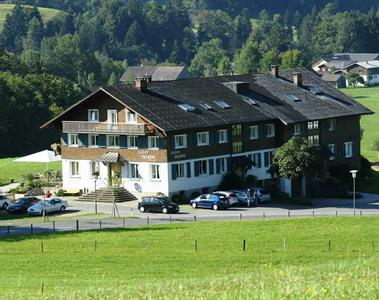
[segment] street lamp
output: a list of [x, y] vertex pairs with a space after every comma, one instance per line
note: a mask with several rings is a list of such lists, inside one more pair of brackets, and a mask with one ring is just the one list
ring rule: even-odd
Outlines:
[[99, 175], [99, 163], [95, 161], [93, 163], [96, 165], [95, 170], [92, 171], [92, 175], [94, 178], [94, 198], [95, 210], [95, 214], [99, 213], [98, 212], [97, 201], [97, 182]]
[[355, 214], [356, 200], [355, 185], [355, 181], [358, 171], [359, 170], [351, 170], [350, 172], [352, 176], [353, 180], [353, 202], [354, 216]]

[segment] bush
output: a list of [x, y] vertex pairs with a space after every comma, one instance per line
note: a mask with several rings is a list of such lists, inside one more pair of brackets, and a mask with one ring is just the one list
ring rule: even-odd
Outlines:
[[44, 195], [44, 190], [43, 192], [42, 188], [36, 187], [38, 188], [35, 188], [29, 191], [24, 195], [26, 196], [37, 196]]
[[239, 189], [244, 187], [243, 182], [241, 177], [234, 173], [228, 173], [223, 176], [223, 177], [220, 184], [219, 185], [219, 190], [226, 190]]
[[171, 199], [171, 201], [177, 204], [187, 204], [188, 202], [187, 198], [185, 197], [183, 196], [185, 195], [179, 194], [174, 194]]
[[59, 189], [53, 193], [58, 197], [62, 197], [66, 194], [65, 193], [63, 189]]
[[198, 197], [202, 194], [200, 192], [196, 191], [191, 194], [191, 199], [193, 199]]

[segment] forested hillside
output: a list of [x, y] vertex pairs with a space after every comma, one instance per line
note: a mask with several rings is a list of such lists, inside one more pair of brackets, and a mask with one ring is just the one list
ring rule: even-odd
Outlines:
[[[65, 0], [7, 1], [21, 3], [29, 6], [16, 5], [4, 19], [0, 37], [0, 71], [1, 111], [10, 112], [8, 118], [0, 118], [0, 156], [23, 154], [46, 147], [57, 139], [57, 135], [39, 130], [38, 126], [90, 90], [100, 85], [116, 83], [127, 65], [150, 64], [182, 64], [187, 66], [194, 76], [211, 76], [220, 74], [243, 73], [268, 70], [271, 64], [279, 64], [284, 68], [307, 66], [321, 55], [336, 52], [379, 52], [379, 13], [377, 8], [379, 0], [310, 1], [298, 0], [287, 1], [261, 0], [200, 0], [196, 1], [180, 0], [143, 1], [139, 0]], [[52, 8], [61, 11], [50, 18], [43, 18], [39, 7]], [[28, 134], [21, 129], [28, 127]]]

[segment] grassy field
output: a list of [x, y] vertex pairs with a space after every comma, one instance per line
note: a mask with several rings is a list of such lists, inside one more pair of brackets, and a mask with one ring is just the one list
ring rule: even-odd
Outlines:
[[[11, 12], [14, 7], [14, 4], [8, 4], [0, 3], [0, 29], [2, 29], [6, 16]], [[46, 22], [55, 17], [60, 11], [55, 9], [40, 7], [39, 6], [39, 10], [43, 20]]]
[[[14, 237], [0, 240], [0, 298], [11, 299], [212, 299], [377, 299], [379, 295], [379, 231], [379, 218], [326, 218], [283, 220], [173, 224], [122, 230], [62, 234], [30, 237]], [[245, 238], [247, 251], [241, 250]], [[197, 239], [198, 253], [194, 250]], [[44, 253], [41, 246], [43, 241]]]
[[362, 149], [362, 155], [368, 159], [373, 162], [379, 162], [378, 153], [372, 149], [372, 143], [374, 140], [379, 138], [379, 130], [378, 132], [379, 124], [379, 87], [371, 87], [369, 88], [352, 88], [342, 89], [342, 91], [355, 99], [359, 102], [375, 112], [376, 114], [368, 116], [363, 116], [361, 120], [361, 125], [363, 130]]
[[[15, 158], [6, 158], [4, 159], [0, 159], [0, 185], [3, 183], [7, 183], [13, 180], [16, 182], [21, 180], [23, 175], [31, 173], [33, 174], [38, 173], [44, 173], [47, 167], [45, 163], [14, 162]], [[61, 169], [61, 162], [54, 162], [49, 164], [49, 170], [57, 170]]]

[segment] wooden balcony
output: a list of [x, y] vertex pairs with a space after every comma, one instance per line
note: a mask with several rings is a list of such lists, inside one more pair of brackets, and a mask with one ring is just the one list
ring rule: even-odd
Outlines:
[[63, 133], [67, 133], [98, 134], [111, 134], [134, 135], [144, 135], [148, 132], [146, 124], [142, 124], [140, 123], [136, 124], [124, 123], [110, 123], [78, 121], [63, 121]]

